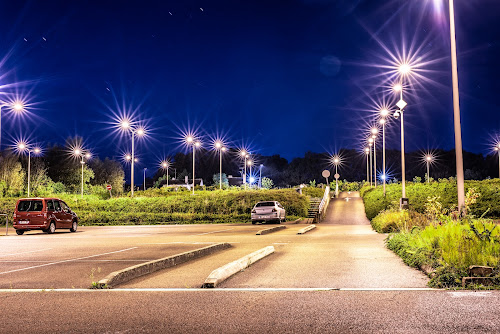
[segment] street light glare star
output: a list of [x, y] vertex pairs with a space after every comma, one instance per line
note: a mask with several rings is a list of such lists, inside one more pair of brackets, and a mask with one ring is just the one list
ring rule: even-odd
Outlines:
[[221, 149], [222, 145], [223, 144], [219, 141], [215, 142], [215, 148], [220, 149]]
[[194, 141], [194, 137], [190, 135], [185, 138], [186, 142], [190, 144]]
[[18, 149], [20, 150], [24, 150], [26, 148], [26, 144], [22, 142], [21, 141], [18, 145]]
[[201, 142], [197, 141], [195, 144], [196, 147], [200, 147], [201, 146]]
[[22, 102], [15, 102], [13, 106], [14, 110], [20, 112], [20, 111], [24, 110], [24, 106]]
[[141, 128], [137, 129], [137, 134], [138, 136], [142, 136], [145, 135], [145, 130], [144, 128]]
[[41, 150], [39, 147], [36, 147], [34, 150], [35, 153], [38, 154], [42, 151]]
[[372, 134], [375, 135], [378, 133], [378, 129], [376, 128], [372, 128], [371, 131]]
[[79, 149], [74, 149], [74, 151], [73, 151], [75, 155], [80, 155], [81, 154], [81, 150]]
[[400, 74], [405, 75], [409, 74], [411, 71], [411, 66], [409, 64], [405, 63], [404, 63], [400, 65], [398, 70]]
[[124, 129], [129, 129], [130, 127], [130, 122], [127, 120], [123, 120], [121, 123], [121, 128]]
[[386, 108], [385, 108], [381, 110], [380, 113], [382, 117], [386, 117], [389, 113], [388, 109]]
[[396, 84], [393, 86], [393, 90], [396, 92], [401, 92], [403, 87], [402, 86], [401, 84]]

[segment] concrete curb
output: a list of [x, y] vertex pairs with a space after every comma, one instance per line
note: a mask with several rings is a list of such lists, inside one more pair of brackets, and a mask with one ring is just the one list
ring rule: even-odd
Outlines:
[[271, 233], [282, 229], [286, 229], [286, 226], [280, 225], [282, 226], [277, 226], [270, 228], [258, 231], [256, 234], [257, 235], [262, 235]]
[[275, 252], [274, 246], [268, 246], [223, 266], [213, 271], [210, 274], [204, 282], [203, 288], [214, 288], [220, 283], [235, 274], [261, 259]]
[[213, 253], [220, 250], [229, 248], [232, 246], [228, 243], [220, 243], [191, 251], [190, 251], [164, 258], [143, 263], [120, 270], [111, 273], [97, 283], [97, 288], [112, 288], [112, 287], [129, 281], [138, 277], [152, 273], [162, 269], [172, 267]]
[[293, 221], [287, 222], [284, 222], [288, 225], [294, 224], [298, 224], [301, 220], [300, 218]]
[[303, 228], [296, 233], [298, 234], [304, 234], [311, 230], [316, 228], [316, 225], [310, 225], [308, 226], [304, 228]]

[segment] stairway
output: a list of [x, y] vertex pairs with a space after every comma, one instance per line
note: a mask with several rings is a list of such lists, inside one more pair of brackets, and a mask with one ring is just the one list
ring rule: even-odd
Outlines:
[[308, 218], [316, 219], [317, 215], [319, 211], [319, 206], [321, 202], [322, 199], [321, 198], [311, 197], [310, 200], [310, 206], [308, 210]]

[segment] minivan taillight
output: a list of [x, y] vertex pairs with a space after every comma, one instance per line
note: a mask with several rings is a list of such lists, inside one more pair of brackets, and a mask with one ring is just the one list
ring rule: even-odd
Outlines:
[[254, 209], [252, 209], [251, 213], [256, 213], [256, 210]]
[[276, 208], [274, 208], [273, 207], [272, 212], [277, 212]]

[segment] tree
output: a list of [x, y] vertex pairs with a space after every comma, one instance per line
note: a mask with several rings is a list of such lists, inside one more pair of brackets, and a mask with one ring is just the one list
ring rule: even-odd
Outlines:
[[23, 193], [25, 180], [26, 179], [24, 170], [22, 168], [21, 164], [18, 160], [18, 158], [10, 153], [8, 153], [1, 157], [0, 158], [0, 196], [7, 196], [11, 197], [14, 196], [18, 196]]
[[[228, 179], [225, 173], [222, 173], [222, 188], [225, 189], [229, 188], [229, 184]], [[218, 173], [213, 175], [213, 183], [218, 189], [220, 185], [220, 173]]]
[[267, 189], [272, 189], [274, 185], [273, 180], [269, 179], [271, 178], [263, 177], [262, 180], [262, 188]]

